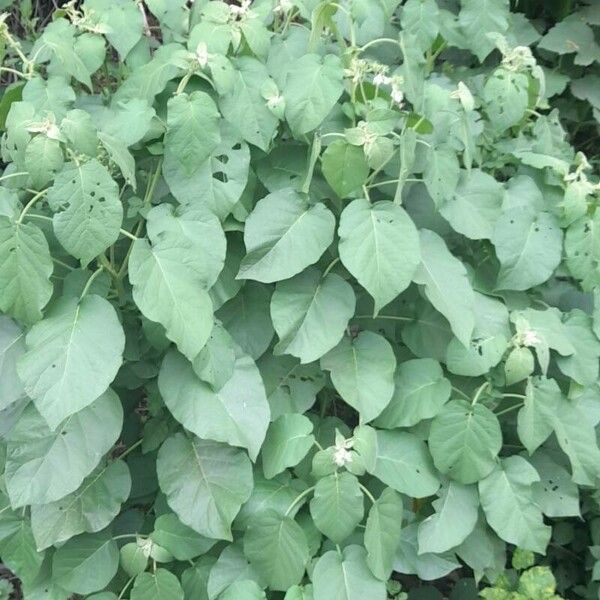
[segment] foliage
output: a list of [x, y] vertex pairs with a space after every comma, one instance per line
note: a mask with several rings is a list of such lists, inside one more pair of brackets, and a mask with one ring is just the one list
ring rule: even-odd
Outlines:
[[[24, 599], [173, 600], [440, 598], [441, 591], [414, 583], [433, 582], [451, 599], [478, 593], [491, 599], [598, 598], [600, 573], [600, 456], [596, 428], [600, 420], [600, 274], [598, 154], [593, 130], [600, 115], [598, 5], [567, 1], [547, 3], [482, 0], [281, 0], [227, 5], [219, 1], [87, 0], [57, 9], [43, 28], [24, 18], [21, 37], [2, 19], [3, 77], [14, 77], [0, 100], [3, 172], [0, 182], [0, 558], [20, 578]], [[444, 577], [462, 578], [451, 592]]]

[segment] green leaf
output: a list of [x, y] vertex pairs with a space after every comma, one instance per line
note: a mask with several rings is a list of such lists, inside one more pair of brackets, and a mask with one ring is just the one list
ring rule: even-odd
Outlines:
[[354, 339], [344, 337], [338, 345], [321, 359], [321, 368], [330, 371], [331, 379], [336, 389], [345, 401], [360, 413], [361, 421], [367, 422], [377, 417], [389, 403], [394, 391], [394, 374], [396, 362], [392, 347], [384, 337], [369, 331], [363, 331]]
[[494, 42], [492, 37], [488, 37], [488, 34], [493, 32], [502, 33], [506, 32], [508, 28], [509, 6], [508, 0], [461, 0], [461, 10], [458, 17], [458, 22], [468, 46], [481, 62], [487, 57], [494, 48]]
[[80, 165], [73, 163], [68, 163], [57, 176], [47, 195], [48, 204], [54, 213], [53, 222], [54, 231], [58, 240], [68, 253], [81, 260], [82, 266], [87, 266], [90, 261], [116, 242], [123, 219], [123, 210], [117, 185], [105, 167], [93, 159]]
[[421, 262], [414, 275], [413, 280], [418, 284], [424, 286], [424, 293], [433, 306], [447, 318], [454, 334], [465, 346], [469, 344], [475, 323], [473, 314], [474, 294], [468, 279], [466, 270], [462, 262], [451, 254], [442, 238], [432, 231], [424, 229], [420, 231], [421, 249]]
[[364, 542], [367, 553], [366, 561], [371, 571], [378, 579], [385, 581], [390, 577], [393, 567], [393, 559], [400, 540], [402, 527], [403, 507], [401, 496], [390, 488], [385, 488], [376, 502], [371, 507], [367, 518], [364, 536]]
[[53, 271], [53, 266], [47, 241], [43, 233], [37, 226], [27, 223], [14, 223], [4, 216], [0, 216], [0, 310], [12, 316], [23, 324], [30, 325], [41, 319], [43, 309], [52, 295], [53, 288], [50, 278]]
[[101, 458], [112, 446], [120, 433], [123, 419], [122, 407], [116, 394], [109, 390], [89, 406], [67, 418], [55, 431], [51, 430], [32, 403], [28, 405], [7, 437], [5, 476], [6, 485], [12, 506], [16, 508], [31, 504], [45, 504], [61, 499], [77, 489], [97, 465]]
[[143, 30], [143, 19], [140, 11], [127, 0], [86, 0], [85, 7], [90, 10], [92, 22], [101, 25], [105, 31], [104, 35], [111, 44], [118, 51], [120, 58], [124, 60], [142, 36]]
[[431, 197], [437, 206], [452, 199], [456, 191], [459, 180], [460, 172], [460, 168], [456, 154], [454, 151], [447, 147], [443, 146], [438, 148], [431, 147], [428, 152], [426, 165], [423, 174], [423, 181]]
[[207, 552], [215, 543], [215, 541], [201, 536], [192, 529], [181, 522], [176, 515], [171, 513], [159, 516], [154, 523], [154, 530], [150, 536], [153, 541], [168, 551], [178, 560], [183, 561], [189, 560]]
[[567, 230], [565, 240], [566, 265], [573, 276], [580, 280], [582, 288], [587, 291], [591, 290], [600, 284], [600, 278], [594, 266], [600, 259], [600, 212], [595, 212], [593, 216], [585, 216], [572, 223]]
[[163, 204], [150, 210], [147, 215], [147, 227], [149, 238], [155, 243], [170, 243], [174, 245], [179, 242], [194, 257], [194, 269], [201, 278], [207, 288], [213, 286], [224, 266], [226, 251], [226, 238], [218, 218], [203, 206], [190, 206], [174, 209], [171, 205]]
[[218, 596], [218, 600], [266, 600], [266, 596], [263, 590], [252, 580], [241, 580], [233, 583], [221, 594]]
[[337, 472], [319, 480], [316, 485], [313, 497], [310, 503], [310, 513], [314, 521], [315, 526], [334, 543], [338, 544], [345, 540], [354, 530], [363, 518], [364, 510], [363, 494], [360, 488], [358, 480], [355, 476], [347, 472]]
[[86, 534], [72, 539], [58, 549], [53, 556], [52, 565], [52, 573], [56, 583], [65, 589], [75, 593], [86, 594], [101, 590], [107, 585], [117, 572], [119, 560], [119, 554], [116, 542], [105, 534]]
[[389, 404], [377, 418], [375, 424], [379, 427], [386, 429], [394, 429], [398, 427], [410, 427], [426, 419], [430, 419], [436, 416], [450, 397], [451, 391], [450, 382], [443, 376], [443, 372], [438, 362], [431, 359], [412, 359], [400, 363], [396, 371], [394, 393]]
[[373, 298], [375, 303], [374, 315], [407, 288], [414, 275], [420, 260], [420, 253], [417, 232], [412, 220], [402, 208], [389, 201], [381, 201], [371, 205], [367, 200], [357, 199], [350, 203], [342, 213], [338, 232], [340, 237], [339, 250], [341, 260], [344, 265]]
[[220, 142], [215, 148], [209, 158], [202, 162], [195, 162], [195, 170], [188, 175], [175, 154], [169, 152], [165, 157], [162, 172], [171, 192], [180, 203], [196, 208], [205, 207], [221, 219], [225, 219], [240, 199], [248, 181], [250, 154], [247, 144], [240, 142], [240, 137], [227, 122], [220, 121]]
[[115, 377], [121, 364], [125, 341], [123, 330], [113, 306], [106, 300], [96, 295], [88, 295], [79, 301], [75, 297], [62, 298], [52, 305], [45, 318], [34, 326], [26, 336], [27, 352], [18, 360], [18, 371], [28, 396], [34, 400], [36, 407], [51, 427], [55, 427], [65, 419], [89, 405], [106, 390]]
[[497, 222], [492, 239], [501, 267], [496, 285], [497, 289], [525, 290], [540, 284], [549, 279], [561, 260], [562, 250], [562, 233], [554, 217], [548, 213], [542, 212], [537, 215], [526, 209], [508, 209]]
[[244, 551], [250, 562], [272, 590], [286, 591], [290, 587], [297, 584], [302, 580], [309, 557], [309, 551], [307, 541], [303, 530], [292, 518], [269, 511], [253, 520], [247, 530], [244, 537]]
[[355, 448], [365, 462], [366, 470], [386, 485], [401, 493], [417, 498], [421, 498], [433, 495], [439, 489], [440, 481], [432, 463], [431, 456], [424, 442], [412, 433], [396, 431], [386, 431], [376, 430], [368, 426], [362, 426], [354, 431]]
[[303, 459], [314, 444], [315, 439], [312, 434], [313, 425], [309, 419], [303, 415], [294, 413], [280, 415], [269, 427], [261, 452], [263, 471], [266, 478], [271, 479], [276, 475], [282, 472], [287, 468], [295, 466]]
[[176, 576], [165, 569], [160, 568], [152, 573], [146, 572], [142, 573], [136, 577], [130, 596], [131, 600], [184, 600], [184, 593], [180, 583]]
[[196, 375], [203, 381], [207, 383], [216, 391], [221, 389], [230, 379], [234, 373], [236, 358], [235, 342], [220, 323], [215, 322], [207, 343], [196, 357], [192, 363], [192, 367]]
[[0, 316], [0, 410], [3, 410], [24, 396], [24, 388], [17, 371], [17, 362], [24, 353], [26, 349], [24, 332], [8, 316]]
[[161, 323], [165, 328], [167, 337], [176, 343], [179, 349], [188, 359], [193, 360], [206, 343], [213, 325], [212, 303], [207, 292], [204, 279], [206, 268], [193, 249], [185, 240], [170, 236], [154, 241], [152, 246], [144, 239], [135, 240], [129, 260], [129, 279], [133, 286], [133, 299], [142, 312], [149, 320]]
[[285, 116], [294, 134], [298, 136], [310, 132], [319, 126], [333, 108], [343, 91], [343, 72], [341, 60], [333, 54], [329, 54], [322, 58], [315, 54], [305, 54], [291, 65], [283, 91], [283, 96], [285, 100]]
[[470, 171], [462, 170], [454, 195], [440, 206], [440, 213], [451, 225], [454, 230], [471, 239], [490, 239], [493, 234], [495, 221], [500, 217], [504, 192], [502, 185], [491, 176], [480, 170], [474, 169]]
[[517, 430], [519, 438], [531, 455], [549, 437], [553, 430], [553, 423], [562, 395], [560, 388], [554, 379], [535, 378], [528, 381], [523, 406], [518, 413]]
[[529, 99], [528, 93], [529, 81], [526, 74], [517, 72], [498, 67], [486, 81], [483, 91], [483, 96], [486, 103], [485, 107], [491, 126], [496, 132], [501, 133], [507, 129], [516, 125], [525, 117]]
[[25, 154], [25, 160], [28, 165], [29, 173], [34, 189], [42, 188], [48, 184], [61, 169], [63, 165], [63, 154], [59, 142], [44, 135], [36, 135], [28, 145]]
[[138, 538], [137, 542], [131, 542], [124, 545], [120, 548], [120, 566], [129, 576], [134, 577], [145, 571], [148, 565], [149, 559], [149, 549], [152, 545]]
[[544, 554], [551, 534], [551, 528], [544, 524], [541, 511], [533, 500], [532, 484], [540, 480], [539, 476], [530, 463], [520, 456], [512, 456], [502, 460], [488, 476], [479, 482], [479, 489], [481, 504], [489, 524], [502, 539], [521, 548]]
[[594, 61], [600, 60], [600, 48], [595, 40], [594, 31], [588, 24], [579, 19], [577, 14], [573, 14], [571, 18], [565, 19], [552, 27], [540, 41], [538, 48], [556, 53], [560, 55], [569, 54], [576, 52], [574, 60], [576, 65], [589, 65]]
[[131, 488], [131, 477], [127, 465], [122, 461], [115, 461], [99, 468], [85, 479], [77, 490], [59, 500], [46, 504], [31, 506], [31, 525], [38, 549], [42, 549], [63, 542], [80, 533], [94, 533], [106, 528], [119, 513], [122, 505], [129, 496]]
[[309, 268], [293, 278], [278, 283], [271, 299], [271, 316], [275, 330], [280, 339], [274, 350], [276, 354], [290, 354], [299, 358], [302, 363], [308, 363], [318, 359], [338, 344], [342, 337], [355, 308], [355, 299], [354, 292], [350, 284], [336, 274], [330, 273], [323, 277], [317, 269]]
[[496, 458], [502, 446], [502, 434], [497, 417], [486, 407], [480, 404], [473, 405], [463, 400], [453, 400], [444, 406], [432, 422], [429, 437], [429, 447], [436, 467], [443, 473], [463, 484], [475, 483], [490, 473], [496, 465]]
[[236, 295], [219, 309], [217, 316], [222, 322], [226, 330], [237, 344], [255, 360], [262, 356], [270, 344], [274, 334], [273, 327], [269, 313], [269, 309], [271, 297], [271, 288], [252, 281], [247, 281]]
[[333, 240], [335, 221], [333, 214], [321, 203], [311, 205], [292, 189], [284, 189], [268, 195], [258, 202], [246, 221], [244, 233], [244, 240], [247, 252], [241, 263], [238, 278], [252, 279], [266, 283], [282, 280], [294, 276], [318, 260]]
[[403, 7], [401, 18], [402, 29], [408, 33], [415, 36], [419, 43], [420, 49], [424, 52], [431, 46], [438, 34], [439, 28], [438, 22], [439, 16], [439, 12], [437, 4], [434, 0], [408, 0]]
[[207, 585], [209, 574], [212, 567], [216, 561], [216, 558], [209, 556], [203, 556], [196, 562], [194, 566], [184, 570], [181, 576], [181, 582], [184, 592], [184, 597], [186, 600], [190, 599], [199, 600], [208, 600]]
[[238, 348], [236, 348], [236, 360], [232, 376], [222, 388], [216, 391], [195, 374], [191, 364], [180, 354], [174, 350], [169, 351], [162, 363], [158, 383], [162, 397], [167, 407], [174, 417], [190, 431], [201, 438], [223, 442], [248, 449], [251, 459], [255, 460], [264, 439], [269, 423], [270, 412], [263, 384], [258, 370], [253, 361]]
[[418, 529], [418, 538], [419, 554], [432, 553], [440, 554], [460, 545], [469, 535], [475, 527], [478, 516], [479, 499], [475, 486], [468, 486], [449, 480], [438, 492], [438, 499], [432, 502], [435, 513], [421, 522]]
[[361, 188], [369, 174], [369, 170], [362, 147], [349, 144], [344, 140], [337, 140], [327, 146], [321, 158], [322, 171], [327, 181], [339, 197], [347, 197], [353, 192]]
[[349, 545], [344, 548], [342, 553], [331, 551], [327, 552], [320, 557], [315, 566], [312, 579], [313, 583], [313, 600], [329, 600], [333, 598], [341, 600], [357, 600], [369, 598], [369, 600], [385, 600], [387, 595], [385, 584], [374, 577], [366, 564], [366, 551], [361, 547], [354, 545]]
[[244, 56], [237, 59], [234, 63], [236, 74], [232, 90], [220, 98], [219, 107], [226, 121], [231, 124], [244, 140], [256, 146], [266, 152], [278, 127], [278, 119], [269, 109], [266, 102], [261, 93], [263, 85], [269, 80], [268, 72], [265, 66], [257, 60], [248, 56]]
[[230, 525], [242, 505], [250, 496], [253, 484], [251, 464], [245, 453], [241, 450], [216, 442], [187, 437], [181, 433], [177, 433], [166, 440], [160, 449], [157, 460], [157, 470], [160, 487], [165, 494], [169, 505], [182, 522], [204, 536], [215, 539], [232, 540]]
[[216, 598], [234, 582], [251, 580], [258, 584], [260, 587], [264, 587], [262, 580], [254, 568], [250, 564], [244, 554], [242, 549], [242, 545], [237, 543], [228, 546], [222, 551], [216, 563], [210, 571], [207, 588], [208, 598], [212, 600]]
[[164, 141], [165, 151], [165, 159], [169, 160], [170, 156], [179, 162], [184, 175], [188, 176], [195, 171], [198, 165], [207, 160], [220, 141], [220, 134], [218, 120], [220, 115], [214, 102], [208, 94], [199, 91], [189, 94], [181, 93], [170, 98], [167, 104], [167, 130]]

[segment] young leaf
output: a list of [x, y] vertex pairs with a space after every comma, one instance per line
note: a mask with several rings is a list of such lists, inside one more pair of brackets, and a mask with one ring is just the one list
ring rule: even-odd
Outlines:
[[244, 551], [250, 562], [272, 590], [286, 591], [291, 586], [299, 583], [303, 577], [306, 565], [309, 559], [309, 550], [305, 535], [302, 529], [292, 518], [269, 511], [253, 520], [247, 530], [244, 537]]
[[25, 352], [25, 336], [21, 329], [7, 316], [0, 316], [0, 410], [3, 410], [24, 396], [24, 388], [17, 372], [17, 361]]
[[184, 600], [184, 593], [180, 583], [176, 576], [166, 569], [160, 568], [153, 573], [145, 572], [138, 575], [135, 580], [130, 595], [131, 600]]
[[26, 336], [27, 352], [18, 360], [18, 371], [28, 395], [34, 400], [36, 407], [51, 427], [55, 427], [66, 418], [89, 405], [105, 391], [113, 380], [122, 362], [122, 355], [125, 343], [124, 332], [113, 307], [108, 301], [95, 295], [89, 295], [80, 300], [73, 298], [62, 298], [54, 304], [44, 319], [36, 324]]
[[354, 292], [350, 284], [336, 274], [330, 273], [323, 278], [317, 269], [309, 268], [293, 278], [278, 283], [271, 299], [271, 316], [275, 330], [280, 340], [273, 350], [278, 354], [284, 353], [296, 356], [304, 363], [312, 362], [325, 354], [339, 343], [343, 336], [349, 320], [354, 315], [355, 303]]
[[202, 535], [209, 538], [231, 540], [232, 536], [230, 526], [241, 506], [250, 496], [253, 483], [251, 463], [243, 451], [218, 442], [207, 441], [177, 433], [166, 440], [159, 450], [157, 461], [157, 471], [160, 487], [165, 494], [169, 505], [177, 515], [181, 521]]
[[502, 446], [502, 433], [497, 417], [486, 407], [480, 404], [473, 405], [463, 400], [453, 400], [444, 406], [432, 422], [429, 437], [429, 446], [436, 467], [443, 473], [463, 484], [475, 483], [490, 473], [496, 465], [496, 458]]
[[154, 530], [150, 536], [152, 540], [173, 555], [177, 560], [184, 561], [192, 559], [209, 551], [212, 546], [216, 543], [215, 540], [205, 538], [197, 533], [192, 529], [182, 523], [175, 514], [169, 513], [161, 515], [157, 518], [154, 524]]
[[343, 140], [336, 140], [326, 148], [321, 158], [323, 175], [339, 197], [343, 198], [348, 196], [363, 185], [369, 173], [369, 168], [362, 147], [352, 145]]
[[344, 265], [374, 299], [375, 305], [374, 310], [375, 314], [407, 288], [419, 264], [420, 254], [417, 232], [412, 220], [402, 208], [389, 201], [382, 201], [371, 205], [367, 200], [359, 199], [350, 203], [343, 211], [338, 232], [340, 237], [339, 250], [341, 260]]
[[297, 274], [318, 260], [333, 240], [335, 221], [333, 214], [321, 203], [311, 205], [292, 189], [284, 189], [268, 195], [258, 202], [246, 221], [244, 232], [244, 240], [247, 252], [241, 263], [238, 278], [252, 279], [266, 283], [287, 279]]
[[354, 340], [344, 337], [338, 345], [321, 359], [321, 368], [330, 371], [332, 381], [336, 389], [347, 403], [359, 412], [362, 421], [367, 422], [377, 417], [388, 404], [394, 392], [394, 373], [396, 366], [396, 360], [392, 348], [387, 340], [381, 336], [369, 331], [363, 331]]

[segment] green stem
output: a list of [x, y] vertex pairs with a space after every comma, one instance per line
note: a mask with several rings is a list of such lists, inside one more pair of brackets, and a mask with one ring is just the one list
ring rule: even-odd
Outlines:
[[284, 516], [288, 516], [294, 507], [303, 499], [308, 495], [314, 491], [315, 487], [316, 486], [311, 486], [298, 495], [292, 502], [284, 514]]
[[509, 398], [526, 399], [526, 396], [521, 394], [509, 393], [505, 393], [501, 395], [505, 398]]
[[52, 257], [52, 261], [57, 264], [67, 269], [72, 271], [76, 269], [72, 266], [56, 258]]
[[377, 44], [382, 43], [389, 43], [400, 46], [399, 40], [395, 40], [391, 38], [377, 38], [379, 39], [372, 40], [363, 46], [358, 49], [358, 52], [361, 53], [367, 49]]
[[496, 417], [498, 417], [511, 412], [515, 410], [520, 409], [523, 405], [523, 403], [518, 403], [516, 404], [511, 406], [501, 411], [495, 413]]
[[81, 294], [80, 299], [81, 300], [85, 297], [91, 286], [94, 280], [104, 271], [104, 267], [100, 266], [89, 278], [85, 285], [85, 286]]
[[120, 231], [120, 232], [123, 236], [127, 237], [132, 240], [135, 241], [140, 238], [135, 235], [121, 228]]
[[46, 189], [36, 193], [29, 201], [23, 209], [19, 217], [16, 222], [17, 225], [20, 225], [27, 213], [37, 201], [47, 193], [48, 189]]
[[134, 580], [136, 576], [133, 576], [128, 580], [118, 596], [117, 600], [121, 600], [124, 596], [127, 590]]
[[30, 218], [37, 218], [37, 219], [49, 222], [51, 222], [54, 220], [48, 216], [36, 214], [35, 213], [31, 213], [27, 216]]
[[194, 73], [194, 71], [188, 71], [183, 77], [180, 81], [176, 90], [175, 95], [179, 95], [182, 93], [189, 82]]
[[25, 79], [27, 78], [25, 74], [18, 70], [7, 67], [0, 67], [0, 72], [5, 72], [13, 74], [17, 76]]
[[15, 173], [11, 173], [6, 175], [0, 176], [0, 182], [11, 178], [28, 175], [28, 173], [26, 172], [17, 172]]
[[359, 483], [360, 488], [367, 497], [368, 497], [372, 504], [376, 504], [376, 501], [374, 497], [371, 493], [363, 484]]
[[315, 166], [318, 158], [320, 154], [321, 146], [321, 139], [319, 134], [315, 133], [311, 147], [311, 152], [310, 154], [308, 167], [305, 179], [301, 190], [304, 194], [308, 194], [313, 176]]
[[476, 405], [481, 395], [485, 389], [489, 386], [489, 382], [486, 381], [486, 382], [481, 385], [477, 390], [473, 398], [472, 402], [472, 406]]
[[340, 258], [338, 257], [334, 259], [333, 259], [327, 267], [323, 274], [322, 278], [324, 279], [329, 273], [334, 266], [339, 262], [340, 262]]
[[461, 395], [465, 399], [470, 401], [471, 399], [467, 394], [458, 388], [454, 386], [451, 386], [451, 389]]
[[356, 315], [352, 318], [357, 319], [382, 319], [402, 321], [410, 322], [414, 322], [415, 319], [408, 317], [397, 316], [389, 315], [379, 315], [375, 317], [371, 315]]
[[115, 535], [112, 539], [116, 541], [117, 540], [135, 538], [145, 538], [149, 536], [137, 533], [132, 533], [130, 534], [123, 534], [116, 536]]
[[125, 457], [138, 447], [143, 443], [143, 439], [140, 439], [118, 456], [117, 459], [122, 459]]

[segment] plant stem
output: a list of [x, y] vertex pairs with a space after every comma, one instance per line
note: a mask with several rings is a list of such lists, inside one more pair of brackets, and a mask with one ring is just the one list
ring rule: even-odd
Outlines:
[[333, 259], [327, 267], [322, 276], [323, 279], [327, 276], [333, 267], [339, 262], [340, 262], [340, 258], [338, 257], [334, 259]]
[[122, 459], [125, 457], [138, 447], [143, 443], [143, 442], [142, 438], [128, 448], [116, 458], [118, 459]]
[[311, 486], [298, 495], [292, 502], [286, 511], [284, 515], [284, 516], [288, 516], [292, 510], [301, 500], [314, 491], [315, 487], [316, 486]]
[[139, 239], [136, 235], [132, 234], [129, 232], [121, 228], [120, 231], [121, 234], [126, 237], [134, 241], [138, 239]]
[[399, 321], [414, 322], [414, 318], [398, 316], [390, 315], [379, 315], [375, 317], [371, 315], [356, 315], [352, 318], [357, 319], [361, 319], [365, 318], [370, 319], [380, 319], [395, 320]]
[[511, 412], [517, 409], [520, 409], [523, 405], [523, 403], [518, 403], [516, 404], [511, 406], [501, 411], [495, 413], [497, 417], [498, 417]]
[[526, 396], [521, 394], [509, 393], [505, 393], [501, 395], [505, 398], [511, 398], [526, 399]]
[[46, 189], [36, 193], [29, 201], [23, 209], [19, 217], [16, 222], [17, 225], [20, 225], [27, 213], [37, 201], [47, 193], [48, 189]]
[[470, 401], [471, 399], [467, 394], [458, 388], [454, 386], [451, 386], [451, 389], [456, 392], [464, 398]]
[[15, 177], [28, 175], [28, 173], [26, 172], [15, 172], [17, 173], [12, 173], [1, 176], [0, 177], [0, 182]]
[[485, 389], [489, 386], [489, 382], [486, 381], [486, 382], [481, 385], [477, 390], [473, 398], [471, 405], [474, 406], [478, 401], [481, 395]]
[[359, 483], [359, 487], [367, 497], [368, 497], [372, 504], [376, 504], [376, 501], [374, 497], [368, 489], [363, 484]]
[[80, 299], [81, 300], [85, 297], [91, 286], [94, 280], [100, 275], [103, 270], [104, 272], [104, 267], [100, 266], [89, 278], [85, 285], [85, 286], [81, 294]]
[[126, 583], [122, 590], [121, 591], [117, 599], [117, 600], [121, 600], [124, 596], [127, 590], [132, 583], [134, 581], [135, 577], [131, 577]]

